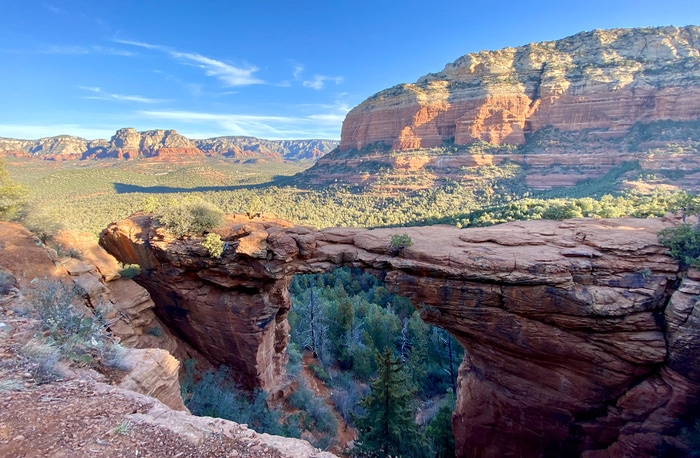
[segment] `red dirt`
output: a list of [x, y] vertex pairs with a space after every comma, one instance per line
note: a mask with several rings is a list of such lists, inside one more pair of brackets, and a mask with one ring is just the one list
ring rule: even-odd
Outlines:
[[319, 361], [308, 351], [303, 353], [302, 366], [302, 375], [309, 389], [313, 392], [315, 396], [323, 399], [330, 409], [336, 419], [338, 426], [336, 434], [336, 443], [328, 450], [332, 453], [342, 455], [347, 451], [348, 445], [357, 439], [357, 432], [354, 428], [350, 427], [340, 414], [337, 411], [331, 397], [331, 389], [316, 377], [310, 366], [312, 364], [320, 365]]

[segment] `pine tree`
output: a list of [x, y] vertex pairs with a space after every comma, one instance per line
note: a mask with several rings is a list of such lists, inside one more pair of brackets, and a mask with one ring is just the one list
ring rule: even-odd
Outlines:
[[355, 420], [359, 433], [357, 452], [359, 456], [373, 456], [384, 457], [389, 456], [418, 457], [425, 456], [425, 443], [414, 420], [415, 416], [415, 410], [413, 403], [415, 392], [408, 389], [407, 376], [401, 367], [401, 360], [393, 355], [389, 349], [377, 355], [377, 362], [379, 367], [377, 375], [370, 383], [370, 393], [363, 398], [359, 404], [365, 411], [365, 415], [359, 416]]
[[430, 422], [425, 431], [426, 440], [428, 441], [432, 449], [432, 456], [439, 458], [455, 457], [455, 439], [452, 430], [452, 413], [455, 403], [454, 397], [448, 396], [443, 403], [435, 416]]

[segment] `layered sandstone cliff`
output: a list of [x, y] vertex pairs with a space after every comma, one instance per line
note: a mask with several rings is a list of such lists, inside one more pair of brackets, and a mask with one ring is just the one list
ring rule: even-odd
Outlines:
[[343, 124], [340, 150], [359, 149], [376, 142], [386, 143], [396, 150], [433, 147], [453, 138], [457, 146], [481, 140], [494, 144], [523, 144], [528, 134], [549, 126], [566, 131], [591, 129], [604, 137], [621, 136], [635, 123], [659, 120], [697, 120], [700, 114], [700, 26], [602, 30], [581, 33], [558, 41], [537, 43], [519, 47], [468, 54], [447, 65], [441, 72], [422, 77], [415, 84], [402, 84], [378, 93], [350, 111]]
[[467, 350], [459, 375], [459, 392], [453, 424], [460, 456], [504, 456], [575, 455], [585, 452], [591, 456], [654, 456], [664, 440], [672, 442], [679, 429], [678, 419], [695, 411], [700, 399], [698, 323], [699, 276], [682, 278], [677, 265], [657, 242], [656, 233], [666, 224], [659, 220], [587, 220], [518, 222], [487, 228], [461, 230], [451, 227], [402, 228], [414, 242], [398, 256], [391, 256], [390, 240], [396, 229], [371, 230], [334, 228], [317, 231], [279, 221], [230, 217], [226, 226], [217, 231], [228, 244], [221, 260], [209, 259], [197, 239], [172, 239], [146, 214], [112, 224], [102, 235], [101, 244], [121, 261], [140, 264], [145, 273], [137, 280], [150, 291], [156, 304], [156, 313], [188, 342], [215, 361], [235, 367], [244, 382], [273, 391], [283, 383], [288, 327], [286, 317], [290, 304], [286, 287], [295, 273], [322, 272], [343, 265], [363, 268], [383, 277], [392, 289], [411, 298], [425, 320], [448, 329]]
[[55, 160], [95, 159], [112, 158], [122, 159], [155, 158], [162, 160], [178, 160], [195, 157], [212, 156], [230, 157], [236, 159], [315, 160], [337, 147], [338, 142], [331, 140], [281, 140], [277, 141], [238, 136], [217, 137], [208, 139], [190, 139], [173, 130], [152, 130], [139, 132], [132, 128], [123, 128], [118, 130], [110, 140], [87, 140], [77, 137], [65, 135], [44, 138], [37, 140], [22, 140], [6, 138], [0, 138], [0, 153], [22, 157]]

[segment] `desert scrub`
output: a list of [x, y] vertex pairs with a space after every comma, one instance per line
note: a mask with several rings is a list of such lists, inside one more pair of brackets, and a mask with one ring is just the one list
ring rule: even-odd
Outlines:
[[0, 220], [10, 220], [16, 217], [20, 210], [25, 204], [27, 200], [28, 192], [24, 187], [10, 179], [9, 173], [6, 169], [6, 160], [0, 157]]
[[155, 219], [163, 225], [169, 232], [177, 237], [181, 237], [187, 235], [201, 234], [223, 224], [224, 220], [224, 212], [215, 205], [200, 198], [186, 198], [179, 202], [173, 202], [160, 209], [155, 215]]
[[61, 358], [60, 350], [52, 343], [40, 338], [33, 338], [24, 345], [20, 350], [20, 355], [27, 359], [30, 363], [29, 368], [30, 373], [37, 384], [43, 384], [52, 382], [61, 378], [57, 365]]
[[312, 441], [313, 445], [322, 449], [326, 449], [332, 442], [337, 430], [337, 422], [330, 409], [322, 399], [315, 397], [313, 392], [307, 386], [303, 378], [299, 380], [299, 388], [291, 394], [288, 399], [289, 405], [293, 408], [301, 411], [299, 417], [302, 429], [309, 431], [314, 431], [320, 433], [320, 437]]
[[207, 251], [210, 257], [218, 259], [224, 253], [225, 244], [219, 235], [215, 233], [207, 233], [201, 243], [201, 244]]
[[405, 234], [395, 234], [391, 236], [390, 246], [392, 254], [397, 255], [406, 248], [413, 245], [412, 241], [409, 235], [404, 233]]
[[256, 390], [252, 393], [243, 390], [234, 383], [231, 371], [223, 365], [216, 371], [210, 370], [203, 373], [196, 373], [193, 360], [187, 360], [185, 364], [185, 372], [181, 386], [181, 393], [186, 406], [190, 409], [191, 413], [198, 416], [207, 416], [226, 419], [246, 424], [258, 432], [295, 437], [299, 437], [298, 432], [287, 427], [281, 420], [281, 412], [268, 406], [267, 399], [267, 393], [261, 390]]
[[685, 266], [690, 266], [700, 268], [700, 225], [681, 224], [681, 225], [661, 230], [658, 234], [659, 240], [665, 247], [669, 248], [671, 256]]
[[117, 343], [108, 345], [101, 351], [101, 360], [104, 365], [111, 368], [122, 371], [130, 371], [133, 367], [131, 361], [127, 357], [127, 348], [124, 347]]
[[107, 330], [108, 325], [105, 321], [102, 308], [95, 309], [90, 316], [79, 309], [79, 304], [82, 299], [80, 290], [76, 287], [55, 280], [33, 281], [34, 289], [25, 294], [30, 300], [35, 314], [39, 319], [42, 333], [35, 337], [33, 345], [27, 348], [27, 357], [44, 362], [40, 365], [47, 369], [61, 358], [75, 363], [91, 365], [97, 357], [104, 362], [111, 361], [113, 366], [119, 366], [119, 350]]
[[312, 371], [317, 378], [326, 384], [330, 384], [332, 381], [331, 377], [325, 369], [321, 365], [317, 364], [310, 364], [309, 366]]
[[8, 295], [14, 289], [16, 285], [16, 281], [14, 277], [9, 272], [5, 272], [2, 270], [0, 270], [0, 295]]
[[141, 273], [141, 267], [137, 264], [120, 264], [121, 267], [119, 273], [122, 278], [132, 279]]
[[21, 380], [15, 379], [0, 380], [0, 393], [11, 391], [20, 391], [24, 388], [24, 384]]

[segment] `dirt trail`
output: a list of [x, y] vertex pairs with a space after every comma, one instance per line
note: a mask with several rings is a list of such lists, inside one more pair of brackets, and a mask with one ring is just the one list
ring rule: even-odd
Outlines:
[[347, 450], [348, 444], [357, 439], [357, 432], [354, 428], [350, 427], [340, 414], [336, 410], [331, 397], [331, 389], [321, 382], [315, 375], [310, 366], [312, 364], [320, 365], [317, 359], [309, 352], [305, 351], [303, 355], [302, 364], [302, 375], [309, 389], [313, 392], [315, 396], [321, 398], [328, 405], [336, 420], [338, 426], [336, 436], [337, 443], [332, 446], [328, 451], [335, 454], [342, 455]]

